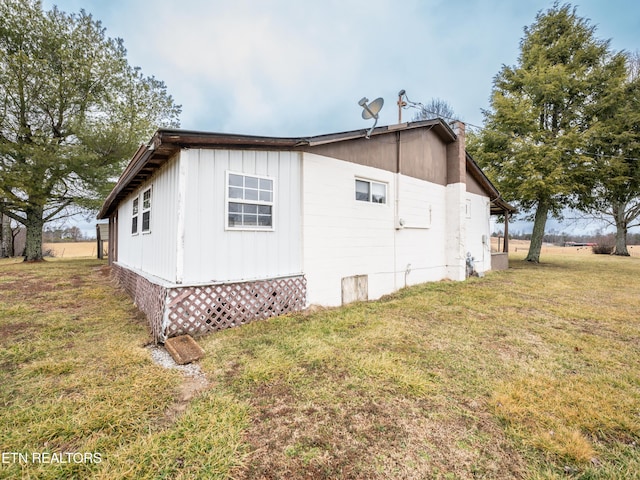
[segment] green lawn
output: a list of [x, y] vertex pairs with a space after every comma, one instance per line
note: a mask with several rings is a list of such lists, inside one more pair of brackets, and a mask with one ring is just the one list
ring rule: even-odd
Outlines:
[[460, 283], [440, 282], [410, 288], [375, 302], [272, 319], [198, 339], [208, 355], [200, 363], [211, 385], [175, 414], [185, 379], [178, 371], [162, 369], [151, 361], [145, 320], [102, 271], [103, 262], [91, 260], [61, 260], [37, 264], [0, 262], [0, 478], [149, 478], [398, 479], [547, 478], [626, 479], [640, 476], [640, 259], [590, 255], [576, 256], [547, 255], [540, 266], [528, 264], [513, 256], [511, 269]]

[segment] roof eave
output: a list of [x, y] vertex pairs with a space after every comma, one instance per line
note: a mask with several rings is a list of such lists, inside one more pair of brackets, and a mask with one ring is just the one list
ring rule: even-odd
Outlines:
[[466, 156], [467, 172], [471, 174], [476, 181], [488, 192], [491, 205], [491, 215], [507, 213], [516, 213], [517, 209], [504, 200], [497, 189], [480, 168], [468, 152], [466, 152]]
[[108, 218], [116, 207], [119, 199], [129, 193], [131, 184], [146, 168], [152, 173], [182, 148], [210, 148], [231, 146], [236, 148], [281, 149], [291, 149], [307, 143], [304, 139], [294, 138], [282, 138], [212, 133], [195, 131], [164, 129], [159, 129], [147, 145], [141, 145], [134, 155], [105, 201], [97, 216], [98, 219]]
[[147, 162], [153, 151], [148, 145], [140, 145], [140, 146], [123, 172], [119, 178], [116, 184], [104, 202], [102, 207], [97, 216], [98, 219], [103, 219], [108, 218], [112, 211], [112, 205], [124, 188], [127, 185], [138, 175]]
[[[369, 136], [368, 129], [308, 137], [268, 137], [218, 133], [173, 129], [158, 129], [147, 145], [141, 145], [134, 155], [98, 213], [97, 219], [109, 218], [121, 200], [148, 178], [157, 169], [182, 149], [191, 148], [220, 148], [229, 147], [253, 149], [274, 149], [297, 150], [306, 147], [365, 138]], [[449, 125], [441, 119], [426, 120], [395, 125], [377, 127], [370, 132], [372, 136], [427, 127], [432, 130], [447, 144], [456, 140], [456, 135]]]
[[318, 135], [308, 138], [308, 144], [310, 147], [321, 145], [359, 139], [366, 138], [398, 131], [405, 131], [420, 128], [429, 127], [434, 130], [445, 143], [450, 143], [456, 140], [456, 135], [447, 123], [438, 118], [438, 119], [425, 120], [377, 127], [372, 130], [366, 129], [321, 135]]

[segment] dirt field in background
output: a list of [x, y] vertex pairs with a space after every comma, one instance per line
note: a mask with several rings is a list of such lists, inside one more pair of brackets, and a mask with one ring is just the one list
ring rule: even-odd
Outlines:
[[[593, 255], [591, 246], [575, 247], [567, 247], [544, 243], [542, 249], [541, 254], [565, 254], [588, 255]], [[523, 240], [509, 240], [509, 252], [527, 252], [529, 248], [529, 241]], [[628, 247], [630, 255], [636, 257], [640, 257], [640, 245], [632, 245]], [[491, 239], [492, 251], [497, 251], [498, 244], [497, 243], [498, 239], [493, 237]], [[501, 245], [502, 246], [503, 239], [501, 239]]]
[[[96, 241], [90, 241], [88, 242], [48, 243], [43, 244], [44, 251], [51, 249], [55, 258], [96, 257]], [[543, 244], [542, 254], [565, 254], [588, 255], [593, 254], [591, 247], [566, 247], [549, 244]], [[521, 240], [509, 240], [509, 252], [518, 252], [527, 251], [529, 247], [529, 241]], [[630, 254], [635, 257], [640, 257], [640, 245], [633, 245], [628, 247]], [[497, 251], [497, 238], [491, 238], [492, 251]], [[105, 241], [105, 252], [108, 244]]]
[[[97, 256], [96, 241], [89, 241], [87, 242], [78, 242], [56, 243], [47, 243], [43, 244], [43, 251], [51, 250], [55, 258], [68, 258], [91, 257], [95, 258]], [[106, 241], [105, 243], [105, 250], [106, 248]]]

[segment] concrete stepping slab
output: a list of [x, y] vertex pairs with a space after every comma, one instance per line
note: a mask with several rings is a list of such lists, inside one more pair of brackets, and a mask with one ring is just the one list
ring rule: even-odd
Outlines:
[[191, 363], [200, 359], [204, 356], [205, 352], [190, 335], [182, 335], [180, 336], [172, 337], [166, 340], [164, 346], [178, 365], [183, 365]]

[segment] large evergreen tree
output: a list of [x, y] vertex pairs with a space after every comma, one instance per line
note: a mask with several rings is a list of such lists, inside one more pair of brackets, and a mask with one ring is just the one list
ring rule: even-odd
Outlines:
[[587, 181], [592, 164], [592, 158], [578, 154], [585, 149], [585, 133], [590, 125], [589, 113], [594, 105], [609, 94], [608, 86], [616, 80], [624, 61], [623, 55], [612, 55], [608, 42], [595, 37], [595, 28], [587, 20], [578, 16], [575, 7], [555, 4], [548, 10], [537, 14], [534, 24], [525, 28], [517, 64], [513, 66], [504, 66], [495, 78], [491, 100], [491, 109], [485, 112], [485, 129], [470, 146], [476, 158], [499, 188], [505, 199], [518, 205], [521, 210], [531, 212], [534, 222], [531, 244], [526, 260], [538, 263], [547, 219], [549, 215], [559, 215], [562, 209], [590, 188]]
[[42, 231], [44, 223], [57, 217], [71, 207], [96, 208], [138, 143], [149, 137], [158, 126], [178, 127], [179, 106], [175, 105], [164, 84], [152, 77], [144, 77], [139, 69], [129, 66], [122, 40], [108, 38], [102, 25], [82, 10], [79, 14], [67, 14], [58, 10], [44, 11], [40, 2], [35, 0], [0, 0], [0, 197], [3, 213], [24, 225], [27, 230], [26, 261], [42, 260]]

